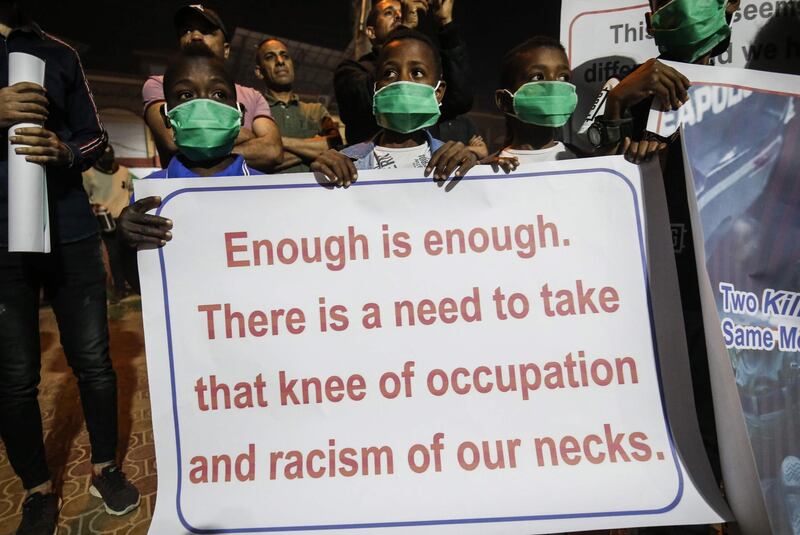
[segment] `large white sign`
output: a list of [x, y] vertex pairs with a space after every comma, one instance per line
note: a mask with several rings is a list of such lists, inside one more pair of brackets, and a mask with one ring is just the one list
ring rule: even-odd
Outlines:
[[701, 497], [678, 455], [665, 414], [647, 277], [640, 169], [616, 157], [522, 167], [511, 176], [478, 167], [459, 183], [441, 187], [413, 171], [362, 172], [352, 188], [332, 190], [317, 185], [311, 174], [274, 177], [136, 181], [136, 197], [162, 196], [159, 214], [174, 221], [174, 239], [161, 249], [139, 252], [150, 391], [159, 471], [158, 501], [150, 533], [246, 533], [326, 531], [367, 533], [542, 533], [648, 525], [695, 524], [722, 520]]

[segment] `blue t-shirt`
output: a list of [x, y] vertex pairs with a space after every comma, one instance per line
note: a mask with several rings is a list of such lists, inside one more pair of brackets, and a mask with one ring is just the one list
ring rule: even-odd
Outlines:
[[[157, 171], [144, 178], [146, 179], [197, 178], [199, 175], [186, 168], [176, 155], [171, 160], [167, 168]], [[235, 177], [255, 175], [263, 175], [264, 173], [248, 167], [242, 155], [237, 155], [232, 164], [218, 173], [210, 176], [217, 177]]]

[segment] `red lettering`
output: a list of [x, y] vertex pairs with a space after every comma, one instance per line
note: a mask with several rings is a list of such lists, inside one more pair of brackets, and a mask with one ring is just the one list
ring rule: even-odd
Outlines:
[[208, 338], [211, 340], [215, 339], [215, 331], [214, 326], [213, 313], [221, 310], [221, 305], [217, 304], [211, 305], [198, 305], [198, 312], [205, 312], [207, 315], [207, 328]]
[[224, 234], [227, 262], [227, 267], [246, 267], [250, 266], [249, 260], [234, 260], [234, 253], [247, 251], [247, 245], [233, 245], [233, 239], [246, 239], [248, 235], [247, 232], [230, 232]]

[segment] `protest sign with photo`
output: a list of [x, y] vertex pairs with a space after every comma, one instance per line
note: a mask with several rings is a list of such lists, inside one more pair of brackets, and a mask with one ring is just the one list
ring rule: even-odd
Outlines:
[[[478, 167], [462, 180], [441, 186], [411, 170], [362, 172], [350, 189], [320, 187], [311, 174], [275, 177], [136, 181], [136, 197], [162, 196], [159, 214], [174, 221], [174, 238], [164, 248], [139, 252], [149, 379], [159, 473], [158, 500], [150, 533], [368, 532], [539, 533], [636, 526], [712, 523], [726, 520], [727, 513], [707, 487], [708, 466], [698, 469], [674, 428], [693, 420], [690, 383], [675, 364], [686, 363], [685, 351], [665, 351], [655, 318], [665, 314], [653, 301], [678, 292], [674, 286], [656, 291], [647, 260], [671, 256], [670, 243], [650, 240], [641, 169], [615, 157], [521, 167], [510, 175]], [[690, 417], [678, 417], [672, 408], [689, 405]], [[669, 233], [665, 215], [657, 230]]]
[[[651, 112], [653, 130], [682, 126], [686, 171], [692, 209], [692, 222], [703, 301], [704, 314], [720, 441], [728, 446], [721, 452], [728, 496], [737, 518], [750, 533], [800, 533], [800, 364], [800, 181], [800, 157], [797, 152], [800, 141], [800, 77], [742, 70], [672, 64], [691, 80], [690, 101], [674, 113]], [[762, 507], [763, 512], [753, 513], [754, 503]]]

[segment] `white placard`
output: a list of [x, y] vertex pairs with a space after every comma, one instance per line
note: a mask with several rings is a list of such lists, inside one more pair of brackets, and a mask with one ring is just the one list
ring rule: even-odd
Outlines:
[[620, 157], [523, 166], [510, 176], [479, 166], [454, 187], [440, 187], [413, 170], [365, 171], [349, 190], [320, 188], [311, 174], [273, 177], [135, 181], [135, 198], [158, 195], [164, 200], [157, 213], [174, 221], [174, 239], [161, 249], [139, 251], [149, 381], [159, 473], [158, 500], [150, 533], [334, 532], [339, 533], [541, 533], [649, 525], [692, 524], [723, 521], [701, 497], [674, 446], [663, 406], [648, 291], [640, 172]]
[[[39, 164], [28, 162], [25, 156], [16, 154], [15, 149], [21, 145], [13, 145], [8, 142], [8, 223], [9, 227], [8, 246], [9, 252], [28, 252], [49, 253], [51, 248], [50, 239], [49, 216], [45, 167]], [[11, 52], [9, 56], [9, 86], [22, 82], [30, 82], [44, 86], [45, 62], [36, 56], [19, 52]], [[19, 123], [9, 128], [8, 136], [12, 136], [17, 128], [41, 127], [41, 124]]]

